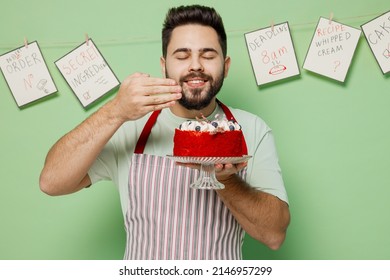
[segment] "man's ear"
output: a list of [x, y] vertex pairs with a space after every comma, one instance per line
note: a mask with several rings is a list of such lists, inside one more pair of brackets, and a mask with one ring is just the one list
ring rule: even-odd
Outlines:
[[226, 56], [224, 64], [225, 72], [225, 78], [228, 76], [229, 68], [230, 70], [231, 58], [228, 56]]
[[166, 77], [166, 66], [165, 66], [166, 64], [165, 59], [164, 57], [160, 57], [160, 64], [162, 75], [165, 79]]

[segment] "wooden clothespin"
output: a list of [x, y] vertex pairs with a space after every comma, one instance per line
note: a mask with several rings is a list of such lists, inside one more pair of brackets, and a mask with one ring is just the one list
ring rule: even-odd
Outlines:
[[87, 33], [85, 33], [85, 40], [88, 47], [89, 45], [89, 37]]
[[334, 14], [335, 13], [331, 12], [329, 18], [329, 24], [331, 24], [334, 16]]
[[27, 50], [28, 46], [28, 41], [26, 37], [24, 37], [24, 46]]

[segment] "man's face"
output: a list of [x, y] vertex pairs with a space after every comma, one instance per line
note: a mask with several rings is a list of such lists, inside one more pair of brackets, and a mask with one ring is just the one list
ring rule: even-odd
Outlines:
[[166, 59], [162, 58], [161, 61], [163, 72], [167, 78], [171, 78], [177, 81], [182, 88], [183, 97], [179, 102], [182, 106], [188, 109], [199, 110], [205, 108], [219, 91], [227, 74], [230, 64], [230, 57], [224, 59], [216, 31], [213, 28], [200, 25], [193, 24], [176, 27], [173, 31], [171, 39], [168, 45]]

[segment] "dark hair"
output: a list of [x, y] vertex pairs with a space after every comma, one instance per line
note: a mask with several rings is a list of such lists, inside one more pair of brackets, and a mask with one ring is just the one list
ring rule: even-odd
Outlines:
[[220, 15], [216, 12], [214, 8], [198, 5], [192, 5], [190, 6], [181, 6], [170, 9], [167, 14], [163, 25], [162, 34], [162, 52], [164, 57], [166, 57], [167, 51], [167, 47], [170, 41], [172, 32], [176, 27], [189, 24], [197, 24], [205, 26], [209, 26], [213, 28], [218, 35], [219, 42], [221, 46], [224, 58], [226, 57], [227, 51], [227, 39], [222, 19]]

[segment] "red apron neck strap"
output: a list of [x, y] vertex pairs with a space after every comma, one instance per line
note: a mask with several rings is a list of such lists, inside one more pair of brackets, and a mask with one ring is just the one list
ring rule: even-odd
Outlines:
[[149, 135], [152, 129], [152, 128], [156, 122], [158, 116], [161, 112], [161, 110], [157, 110], [159, 111], [154, 111], [149, 118], [144, 127], [137, 142], [136, 146], [134, 150], [134, 153], [138, 154], [142, 154], [146, 145]]
[[228, 121], [229, 120], [234, 120], [235, 122], [235, 119], [229, 108], [220, 101], [217, 98], [216, 101], [217, 102], [219, 106], [221, 106], [222, 109]]
[[[218, 100], [216, 100], [219, 105], [222, 109], [228, 121], [229, 120], [237, 122], [230, 110], [229, 108], [217, 99]], [[248, 151], [245, 139], [246, 138], [242, 137], [242, 144], [243, 152], [244, 154], [248, 154]]]

